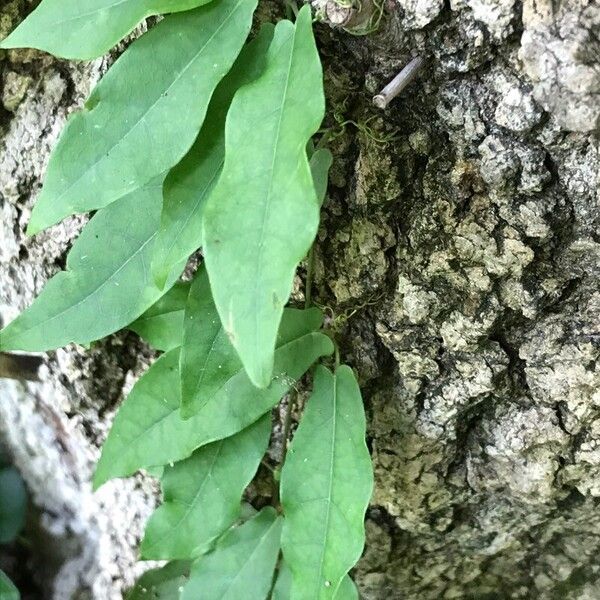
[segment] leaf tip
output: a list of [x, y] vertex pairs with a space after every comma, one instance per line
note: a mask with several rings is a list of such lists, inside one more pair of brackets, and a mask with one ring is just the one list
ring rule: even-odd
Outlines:
[[0, 330], [0, 351], [7, 351], [10, 349], [6, 341], [7, 338], [6, 333], [8, 326]]
[[152, 280], [158, 289], [163, 290], [168, 276], [168, 269], [166, 265], [166, 261], [160, 245], [160, 230], [155, 243], [151, 263], [151, 274]]
[[168, 270], [161, 266], [153, 270], [153, 279], [156, 286], [160, 291], [164, 290], [168, 277]]
[[32, 237], [41, 231], [44, 228], [39, 225], [32, 219], [29, 223], [26, 230], [26, 234], [28, 237]]
[[14, 43], [12, 41], [14, 31], [2, 40], [0, 42], [0, 49], [8, 50], [9, 49], [13, 49], [16, 47]]
[[108, 475], [105, 471], [103, 463], [102, 455], [96, 466], [92, 479], [92, 491], [95, 492], [110, 479], [110, 475]]
[[273, 378], [272, 367], [268, 368], [266, 364], [256, 363], [252, 365], [246, 365], [245, 368], [247, 374], [251, 382], [256, 388], [265, 389], [271, 384]]
[[40, 207], [41, 195], [37, 202], [32, 211], [26, 231], [26, 235], [31, 237], [35, 235], [58, 221], [58, 219], [51, 221], [40, 217]]
[[152, 560], [155, 558], [152, 553], [152, 545], [148, 541], [148, 535], [147, 537], [148, 528], [141, 542], [139, 548], [140, 560]]
[[188, 402], [184, 403], [182, 402], [180, 406], [179, 414], [182, 420], [187, 420], [194, 416], [195, 412], [192, 408]]
[[105, 483], [106, 483], [105, 479], [101, 476], [98, 475], [98, 472], [96, 472], [93, 477], [92, 480], [92, 491], [95, 492]]
[[328, 335], [322, 334], [325, 339], [325, 355], [329, 356], [330, 355], [334, 353], [335, 349], [334, 342]]

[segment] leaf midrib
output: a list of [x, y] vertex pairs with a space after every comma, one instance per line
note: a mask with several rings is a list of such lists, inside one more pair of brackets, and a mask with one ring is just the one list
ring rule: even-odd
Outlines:
[[[217, 442], [218, 446], [208, 469], [198, 489], [191, 502], [187, 504], [187, 509], [181, 517], [175, 524], [171, 526], [168, 532], [148, 548], [149, 551], [171, 537], [175, 531], [194, 509], [200, 495], [204, 489], [213, 471], [216, 462], [222, 451], [223, 443], [226, 438], [223, 438]], [[172, 504], [185, 504], [182, 502], [175, 499], [169, 502]], [[165, 501], [165, 505], [169, 503]]]
[[274, 526], [278, 524], [278, 519], [276, 518], [267, 529], [261, 538], [259, 542], [254, 548], [250, 554], [247, 560], [243, 562], [233, 579], [231, 579], [229, 585], [224, 589], [222, 594], [220, 597], [221, 599], [226, 598], [227, 594], [232, 587], [240, 576], [242, 572], [251, 562], [254, 556], [259, 550], [266, 540], [270, 534]]
[[[101, 13], [103, 11], [109, 11], [120, 5], [125, 4], [132, 0], [119, 0], [119, 1], [101, 8], [96, 9], [82, 14], [58, 21], [52, 22], [54, 23], [45, 24], [45, 27], [50, 28], [66, 23], [79, 20], [93, 15], [97, 13]], [[143, 13], [141, 17], [142, 19], [145, 18], [143, 15], [150, 16], [149, 14]]]
[[218, 167], [202, 190], [192, 208], [189, 212], [181, 225], [177, 230], [177, 234], [172, 236], [172, 241], [166, 248], [165, 256], [170, 257], [174, 248], [177, 243], [177, 239], [187, 226], [191, 219], [193, 214], [197, 211], [198, 207], [205, 198], [207, 191], [216, 178], [220, 175], [224, 162], [224, 154], [219, 163]]
[[317, 591], [320, 590], [321, 581], [323, 578], [323, 566], [326, 549], [326, 544], [329, 532], [329, 528], [333, 493], [333, 475], [335, 459], [335, 445], [337, 422], [337, 374], [333, 374], [333, 408], [331, 421], [332, 425], [331, 429], [332, 433], [331, 438], [331, 458], [329, 468], [329, 480], [326, 507], [327, 507], [325, 521], [325, 525], [323, 529], [323, 539], [321, 555], [319, 562], [318, 586]]
[[[172, 415], [178, 411], [179, 407], [177, 406], [155, 421], [147, 428], [140, 432], [134, 439], [127, 442], [127, 448], [133, 448], [133, 444], [164, 421], [172, 417]], [[285, 348], [290, 345], [300, 342], [305, 338], [316, 334], [319, 332], [312, 331], [280, 346], [277, 349]], [[240, 368], [227, 382], [216, 391], [211, 398], [217, 395], [229, 381], [239, 374], [244, 369]], [[214, 439], [212, 440], [208, 440], [196, 447], [193, 451], [201, 447], [218, 440]], [[248, 424], [247, 427], [261, 418], [260, 414], [253, 422]], [[145, 465], [139, 468], [149, 467], [157, 465]], [[189, 420], [187, 421], [192, 421], [196, 415]]]
[[146, 323], [153, 320], [162, 318], [170, 316], [179, 312], [183, 313], [185, 309], [181, 308], [176, 309], [168, 310], [158, 313], [154, 314], [155, 315], [142, 316], [135, 320], [131, 325], [138, 324]]
[[282, 121], [286, 103], [294, 54], [297, 25], [295, 25], [294, 30], [288, 65], [285, 85], [283, 90], [281, 102], [279, 110], [279, 115], [271, 165], [269, 169], [269, 185], [264, 209], [260, 227], [260, 234], [254, 282], [254, 288], [252, 297], [254, 300], [254, 314], [255, 334], [254, 336], [256, 357], [261, 355], [262, 340], [259, 340], [259, 312], [257, 304], [259, 297], [259, 289], [262, 285], [261, 276], [262, 270], [263, 245], [267, 218], [272, 199], [273, 183], [273, 173], [278, 152]]
[[[67, 188], [56, 197], [55, 202], [60, 201], [75, 186], [94, 168], [100, 163], [131, 134], [172, 88], [177, 83], [213, 40], [221, 30], [230, 20], [237, 11], [239, 7], [245, 0], [238, 0], [235, 5], [227, 16], [215, 30], [199, 51], [191, 58], [167, 88], [161, 92], [157, 98], [121, 138], [107, 149], [103, 151], [101, 156], [85, 169], [76, 180], [71, 183]], [[93, 114], [93, 110], [88, 113]], [[136, 185], [140, 185], [138, 181]]]
[[[200, 389], [205, 377], [207, 364], [208, 364], [217, 343], [219, 339], [222, 330], [222, 326], [217, 327], [210, 347], [206, 355], [202, 366], [199, 370], [199, 376], [195, 386], [194, 387], [194, 396], [189, 404], [194, 404], [197, 397]], [[239, 369], [236, 373], [239, 373]], [[219, 389], [220, 390], [222, 386], [220, 386]]]

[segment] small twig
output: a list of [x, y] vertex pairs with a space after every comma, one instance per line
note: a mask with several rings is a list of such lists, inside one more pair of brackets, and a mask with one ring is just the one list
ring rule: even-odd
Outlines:
[[386, 85], [380, 93], [373, 97], [373, 104], [380, 109], [385, 109], [392, 99], [393, 99], [405, 89], [415, 78], [424, 63], [424, 59], [419, 56], [410, 61], [392, 81]]
[[314, 243], [310, 248], [307, 260], [307, 268], [305, 286], [305, 309], [309, 309], [312, 304], [312, 288], [314, 273], [314, 265], [315, 261], [314, 252]]
[[40, 381], [39, 374], [39, 369], [43, 362], [43, 358], [39, 356], [7, 353], [0, 352], [0, 378], [10, 378], [19, 380]]
[[278, 509], [280, 502], [279, 474], [283, 468], [286, 459], [292, 423], [293, 412], [298, 393], [296, 389], [292, 389], [288, 396], [288, 402], [284, 418], [282, 441], [282, 455], [278, 466], [273, 471], [272, 494], [272, 505]]
[[270, 465], [264, 457], [261, 461], [261, 464], [268, 470], [272, 473], [276, 472], [275, 471], [275, 468]]
[[292, 390], [288, 398], [288, 404], [284, 422], [283, 443], [282, 455], [280, 465], [281, 469], [284, 464], [286, 459], [290, 433], [291, 429], [293, 412], [296, 402], [298, 394], [296, 390]]

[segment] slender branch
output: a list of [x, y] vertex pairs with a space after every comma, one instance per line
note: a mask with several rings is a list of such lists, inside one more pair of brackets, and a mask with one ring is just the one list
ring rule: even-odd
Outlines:
[[289, 439], [289, 435], [291, 430], [292, 418], [297, 398], [297, 393], [295, 389], [289, 394], [288, 404], [285, 416], [284, 424], [283, 439], [284, 443], [282, 453], [281, 464], [281, 468], [284, 465], [287, 453], [287, 447]]
[[22, 354], [16, 354], [0, 352], [0, 378], [8, 378], [20, 380], [36, 381], [40, 381], [39, 373], [39, 369], [43, 362], [43, 358], [39, 356]]
[[287, 454], [287, 450], [291, 428], [293, 411], [295, 406], [298, 394], [294, 387], [289, 394], [284, 420], [282, 443], [283, 444], [281, 457], [279, 465], [273, 472], [272, 501], [273, 506], [279, 508], [280, 499], [279, 476], [284, 466]]
[[315, 260], [314, 249], [314, 243], [310, 248], [307, 260], [307, 268], [305, 286], [305, 309], [309, 308], [312, 304], [312, 287], [314, 275]]
[[[292, 423], [293, 412], [298, 398], [298, 392], [293, 388], [288, 397], [288, 402], [285, 413], [283, 431], [283, 442], [282, 455], [278, 469], [280, 473], [285, 463]], [[314, 274], [315, 258], [314, 245], [310, 248], [307, 260], [307, 268], [305, 286], [305, 309], [309, 309], [312, 304], [312, 289]], [[279, 482], [274, 477], [273, 486], [273, 503], [276, 507], [280, 502], [279, 488]]]
[[416, 77], [424, 64], [424, 59], [418, 55], [416, 58], [412, 59], [392, 81], [386, 85], [382, 91], [373, 98], [374, 105], [381, 109], [385, 109], [392, 99], [399, 95]]

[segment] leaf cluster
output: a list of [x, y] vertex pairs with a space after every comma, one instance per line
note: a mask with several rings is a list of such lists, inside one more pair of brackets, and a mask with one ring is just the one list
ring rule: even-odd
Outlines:
[[[33, 47], [70, 59], [90, 59], [105, 52], [148, 16], [169, 13], [155, 27], [129, 45], [88, 98], [83, 109], [70, 118], [51, 157], [40, 196], [31, 215], [28, 231], [32, 235], [73, 214], [96, 211], [69, 252], [66, 269], [51, 279], [31, 306], [0, 332], [0, 350], [44, 351], [71, 343], [87, 344], [128, 326], [162, 354], [132, 388], [117, 414], [94, 475], [94, 487], [143, 469], [160, 474], [163, 501], [148, 522], [140, 550], [143, 559], [168, 560], [167, 566], [146, 572], [128, 598], [345, 600], [359, 597], [348, 573], [361, 555], [364, 543], [364, 515], [372, 490], [372, 473], [365, 438], [365, 415], [358, 385], [349, 366], [316, 367], [313, 391], [288, 453], [281, 459], [280, 501], [256, 511], [243, 505], [244, 491], [254, 478], [268, 448], [272, 432], [271, 410], [319, 360], [334, 353], [334, 342], [323, 328], [321, 310], [310, 306], [310, 280], [304, 310], [287, 306], [297, 268], [310, 250], [317, 232], [332, 155], [311, 145], [324, 114], [322, 70], [314, 38], [309, 7], [301, 8], [295, 20], [265, 25], [249, 40], [257, 0], [46, 0], [1, 44], [0, 48]], [[179, 279], [190, 256], [201, 249], [204, 260], [190, 282]]]

